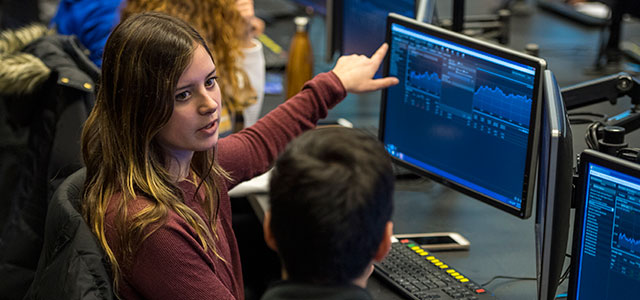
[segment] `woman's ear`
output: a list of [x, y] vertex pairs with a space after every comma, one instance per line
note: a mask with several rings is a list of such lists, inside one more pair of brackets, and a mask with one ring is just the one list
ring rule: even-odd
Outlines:
[[386, 256], [390, 250], [391, 246], [391, 238], [393, 234], [393, 222], [389, 220], [386, 224], [380, 244], [376, 253], [373, 259], [378, 262], [383, 260]]
[[277, 252], [277, 245], [270, 228], [271, 215], [270, 211], [266, 211], [264, 217], [263, 223], [263, 227], [264, 239], [269, 248]]

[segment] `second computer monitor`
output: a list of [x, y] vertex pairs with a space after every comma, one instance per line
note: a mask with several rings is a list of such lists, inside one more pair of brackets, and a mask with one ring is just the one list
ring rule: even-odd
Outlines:
[[542, 73], [546, 65], [543, 60], [493, 45], [395, 14], [389, 14], [387, 25], [387, 41], [390, 46], [383, 75], [397, 77], [400, 83], [383, 91], [379, 136], [388, 151], [398, 163], [469, 195], [522, 218], [530, 217], [534, 193], [541, 105], [539, 100]]
[[579, 182], [577, 190], [574, 236], [572, 247], [572, 263], [569, 300], [600, 300], [637, 299], [640, 294], [640, 165], [598, 152], [587, 150], [580, 155]]
[[563, 271], [563, 267], [567, 247], [572, 191], [573, 169], [573, 143], [571, 130], [560, 89], [551, 70], [545, 70], [543, 78], [543, 108], [538, 176], [537, 205], [535, 226], [537, 253], [538, 300], [552, 300], [556, 298], [556, 290]]
[[398, 0], [394, 1], [384, 0], [380, 1], [354, 0], [342, 1], [343, 14], [342, 19], [343, 26], [342, 49], [342, 55], [355, 54], [361, 54], [370, 55], [384, 42], [385, 20], [388, 13], [393, 12], [400, 14], [407, 17], [414, 18], [415, 5], [415, 0]]
[[[336, 52], [342, 55], [358, 54], [371, 55], [384, 41], [385, 35], [386, 15], [392, 12], [400, 14], [410, 18], [414, 18], [416, 14], [415, 12], [420, 1], [412, 0], [398, 0], [394, 1], [384, 0], [327, 0], [327, 16], [326, 20], [327, 44], [327, 51], [326, 55], [328, 60], [333, 59]], [[378, 72], [377, 77], [382, 73]]]

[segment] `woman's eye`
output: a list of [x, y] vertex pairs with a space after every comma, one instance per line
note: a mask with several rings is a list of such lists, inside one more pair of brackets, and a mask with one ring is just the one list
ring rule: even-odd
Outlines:
[[205, 87], [210, 88], [214, 86], [215, 86], [216, 81], [215, 83], [215, 81], [218, 77], [216, 76], [214, 76], [206, 80], [205, 85]]
[[177, 101], [184, 101], [188, 99], [190, 95], [190, 92], [186, 91], [185, 91], [176, 95], [175, 98]]

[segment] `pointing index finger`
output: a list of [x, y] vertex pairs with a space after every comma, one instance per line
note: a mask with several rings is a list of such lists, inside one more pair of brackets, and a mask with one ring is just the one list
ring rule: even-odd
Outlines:
[[388, 49], [388, 45], [387, 43], [383, 43], [376, 51], [371, 57], [371, 59], [379, 63], [383, 60], [385, 56]]

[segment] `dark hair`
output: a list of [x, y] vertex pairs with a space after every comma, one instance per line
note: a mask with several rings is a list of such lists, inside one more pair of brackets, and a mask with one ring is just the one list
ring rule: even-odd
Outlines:
[[319, 284], [340, 284], [349, 282], [361, 275], [374, 256], [382, 239], [386, 223], [391, 219], [394, 181], [390, 159], [380, 142], [359, 130], [337, 127], [331, 127], [309, 131], [291, 143], [277, 161], [270, 183], [271, 229], [281, 258], [291, 281]]

